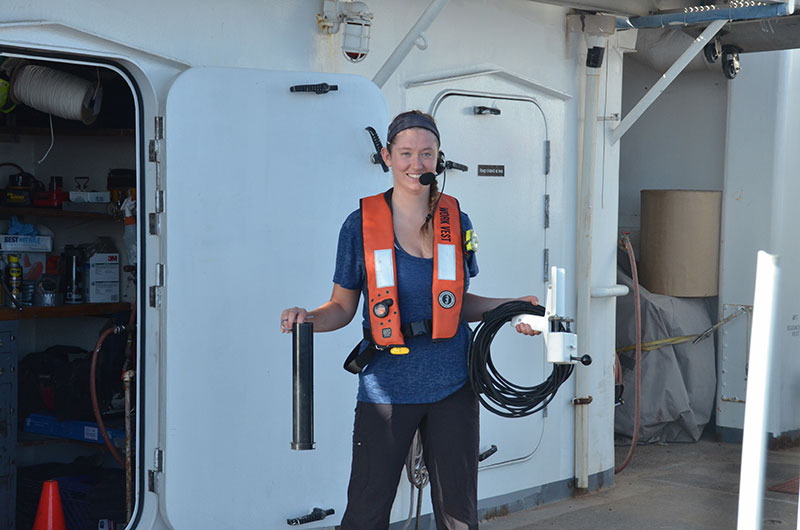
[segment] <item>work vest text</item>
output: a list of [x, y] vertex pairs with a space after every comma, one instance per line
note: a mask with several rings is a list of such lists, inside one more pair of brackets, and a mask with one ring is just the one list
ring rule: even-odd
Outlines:
[[452, 242], [451, 236], [450, 219], [449, 210], [445, 207], [440, 207], [439, 210], [440, 232], [440, 237], [442, 241]]

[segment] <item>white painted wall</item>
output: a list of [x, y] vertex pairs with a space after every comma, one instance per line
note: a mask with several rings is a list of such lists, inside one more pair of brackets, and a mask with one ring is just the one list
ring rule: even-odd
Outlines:
[[[640, 190], [647, 189], [721, 190], [723, 185], [727, 98], [728, 82], [718, 68], [713, 71], [684, 71], [678, 77], [621, 139], [619, 213], [620, 230], [631, 231], [631, 238], [638, 253], [640, 203]], [[623, 116], [637, 103], [663, 74], [638, 61], [635, 54], [626, 56], [623, 83]]]
[[[800, 154], [795, 146], [800, 125], [794, 117], [800, 110], [795, 95], [800, 88], [800, 51], [762, 53], [745, 56], [742, 71], [731, 86], [728, 110], [728, 126], [722, 232], [720, 292], [720, 313], [730, 314], [732, 306], [753, 304], [756, 252], [762, 250], [781, 256], [782, 277], [778, 290], [780, 295], [775, 326], [775, 356], [771, 386], [772, 395], [767, 430], [776, 436], [786, 433], [796, 434], [800, 427], [800, 416], [795, 405], [800, 391], [796, 383], [800, 377], [800, 288], [797, 273], [800, 268], [800, 254], [795, 227], [800, 223], [800, 213], [796, 206], [800, 185], [796, 169], [800, 163]], [[723, 329], [718, 392], [718, 426], [741, 431], [743, 425], [746, 382], [749, 319], [739, 318]]]

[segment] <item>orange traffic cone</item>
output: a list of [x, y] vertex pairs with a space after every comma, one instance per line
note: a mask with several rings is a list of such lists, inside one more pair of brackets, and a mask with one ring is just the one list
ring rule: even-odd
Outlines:
[[34, 530], [66, 530], [66, 526], [58, 484], [57, 480], [49, 480], [44, 482], [33, 529]]

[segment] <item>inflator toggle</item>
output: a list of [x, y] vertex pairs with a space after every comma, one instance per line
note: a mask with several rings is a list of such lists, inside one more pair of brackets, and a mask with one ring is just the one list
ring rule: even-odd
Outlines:
[[588, 365], [592, 362], [590, 355], [577, 356], [578, 350], [578, 339], [576, 334], [571, 332], [572, 319], [563, 316], [565, 311], [565, 269], [552, 266], [550, 276], [551, 280], [547, 286], [545, 313], [543, 317], [529, 314], [519, 315], [513, 318], [510, 323], [513, 328], [522, 323], [526, 323], [533, 329], [540, 332], [544, 339], [547, 352], [547, 361], [554, 364], [573, 364], [580, 362], [584, 365]]
[[385, 318], [389, 313], [389, 309], [394, 303], [392, 299], [383, 299], [374, 304], [372, 310], [376, 317], [381, 318]]

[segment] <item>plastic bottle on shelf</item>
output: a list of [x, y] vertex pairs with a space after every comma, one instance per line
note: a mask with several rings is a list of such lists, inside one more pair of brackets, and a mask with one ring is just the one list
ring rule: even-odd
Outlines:
[[136, 201], [128, 197], [122, 204], [121, 208], [124, 213], [124, 224], [123, 241], [128, 260], [128, 264], [135, 266], [137, 263], [137, 252], [136, 221], [135, 212]]
[[[7, 283], [10, 294], [19, 303], [21, 303], [21, 294], [23, 269], [19, 261], [19, 256], [16, 254], [8, 254], [8, 264], [6, 268], [7, 274]], [[15, 307], [14, 300], [8, 300], [10, 307]]]

